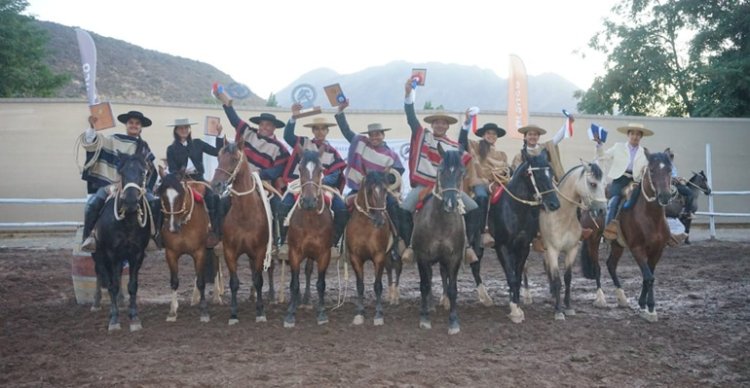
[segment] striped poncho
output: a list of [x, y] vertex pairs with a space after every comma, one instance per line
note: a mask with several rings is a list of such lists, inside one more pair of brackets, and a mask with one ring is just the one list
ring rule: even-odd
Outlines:
[[116, 134], [109, 136], [105, 136], [97, 135], [96, 140], [91, 143], [84, 142], [82, 145], [86, 152], [86, 164], [90, 163], [92, 158], [96, 155], [97, 150], [100, 151], [96, 160], [92, 162], [93, 164], [82, 172], [82, 179], [87, 181], [87, 192], [90, 194], [96, 193], [99, 188], [109, 185], [119, 180], [119, 175], [117, 171], [118, 152], [124, 154], [131, 155], [135, 153], [139, 143], [142, 143], [142, 149], [146, 154], [146, 159], [149, 164], [149, 175], [146, 187], [148, 191], [152, 190], [156, 180], [155, 169], [153, 165], [155, 158], [147, 143], [139, 137], [133, 137], [122, 134]]

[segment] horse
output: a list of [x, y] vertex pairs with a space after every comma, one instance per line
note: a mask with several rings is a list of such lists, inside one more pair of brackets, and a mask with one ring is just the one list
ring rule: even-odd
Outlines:
[[542, 206], [547, 212], [553, 212], [561, 206], [552, 182], [547, 152], [543, 150], [539, 156], [530, 156], [524, 147], [522, 150], [523, 162], [515, 171], [497, 202], [490, 206], [489, 217], [490, 230], [495, 240], [494, 248], [505, 274], [509, 289], [510, 303], [510, 320], [517, 324], [524, 320], [524, 313], [518, 306], [520, 302], [520, 292], [522, 276], [530, 249], [530, 244], [539, 229], [539, 207]]
[[[595, 280], [597, 289], [595, 298], [593, 305], [598, 308], [607, 308], [605, 296], [601, 287], [601, 269], [599, 261], [599, 249], [604, 228], [605, 214], [591, 214], [591, 212], [581, 212], [580, 217], [580, 223], [582, 228], [591, 230], [590, 234], [582, 239], [580, 254], [580, 263], [583, 276], [587, 279]], [[627, 306], [627, 300], [617, 301], [622, 305]]]
[[118, 154], [117, 170], [120, 178], [113, 193], [107, 201], [96, 225], [97, 245], [93, 256], [97, 278], [101, 280], [102, 286], [108, 288], [111, 301], [108, 331], [120, 330], [120, 326], [117, 300], [120, 295], [120, 280], [123, 263], [127, 261], [129, 268], [129, 282], [128, 286], [129, 304], [130, 332], [143, 329], [138, 315], [136, 294], [138, 289], [138, 275], [150, 237], [150, 230], [153, 223], [146, 193], [148, 166], [140, 141], [133, 155]]
[[325, 275], [331, 259], [331, 247], [333, 243], [333, 217], [329, 206], [326, 202], [322, 181], [324, 173], [320, 158], [320, 153], [305, 149], [299, 164], [300, 188], [299, 196], [289, 217], [289, 226], [287, 234], [288, 254], [291, 275], [290, 286], [290, 300], [284, 322], [284, 328], [291, 328], [295, 326], [295, 316], [300, 300], [299, 284], [300, 265], [303, 259], [308, 258], [307, 265], [311, 272], [312, 261], [316, 261], [318, 270], [317, 287], [318, 294], [317, 323], [321, 325], [328, 323], [325, 307], [324, 297], [325, 293]]
[[[688, 187], [692, 192], [692, 202], [689, 207], [693, 213], [698, 209], [697, 199], [700, 192], [710, 196], [711, 192], [711, 188], [709, 187], [707, 178], [702, 169], [700, 172], [693, 172], [693, 175], [687, 183]], [[692, 221], [692, 217], [682, 213], [686, 199], [684, 196], [677, 194], [666, 208], [665, 207], [666, 216], [672, 218], [678, 218], [685, 227], [685, 234], [689, 235], [690, 228]], [[690, 245], [689, 237], [687, 237], [684, 242]]]
[[[539, 215], [539, 228], [545, 248], [545, 268], [550, 284], [550, 290], [555, 302], [555, 320], [564, 320], [566, 315], [574, 315], [575, 311], [570, 307], [571, 278], [572, 274], [571, 269], [577, 255], [583, 230], [577, 213], [579, 209], [598, 215], [603, 213], [606, 208], [605, 187], [602, 170], [596, 163], [583, 163], [567, 171], [561, 178], [556, 188], [558, 198], [562, 198], [559, 209], [555, 211], [541, 211]], [[565, 252], [564, 269], [565, 290], [564, 299], [565, 308], [564, 313], [560, 304], [560, 290], [561, 286], [560, 275], [558, 268], [558, 255]]]
[[412, 238], [412, 247], [420, 276], [421, 306], [419, 327], [426, 329], [432, 329], [429, 315], [432, 280], [432, 264], [439, 263], [444, 288], [447, 294], [450, 306], [448, 334], [456, 334], [461, 332], [456, 308], [457, 286], [457, 273], [465, 254], [466, 238], [465, 227], [462, 213], [463, 207], [459, 200], [463, 177], [466, 171], [461, 161], [461, 151], [444, 151], [440, 145], [438, 149], [442, 160], [438, 168], [436, 182], [430, 197], [426, 199], [422, 208], [414, 216], [414, 228]]
[[228, 324], [233, 325], [239, 322], [237, 314], [237, 292], [239, 288], [239, 278], [237, 272], [237, 263], [240, 256], [245, 253], [249, 258], [256, 295], [256, 322], [266, 322], [262, 293], [263, 279], [263, 271], [268, 268], [271, 260], [272, 237], [269, 205], [258, 173], [251, 173], [243, 148], [244, 144], [229, 143], [219, 151], [218, 164], [211, 185], [219, 193], [230, 196], [231, 205], [222, 225], [222, 240], [225, 262], [230, 275], [231, 305], [231, 314]]
[[[162, 181], [157, 191], [161, 202], [161, 208], [165, 221], [162, 227], [163, 242], [165, 250], [165, 256], [170, 272], [170, 285], [172, 289], [172, 297], [169, 314], [165, 320], [172, 322], [176, 321], [178, 308], [177, 291], [179, 285], [178, 268], [180, 255], [187, 254], [193, 258], [196, 277], [196, 288], [199, 293], [199, 301], [201, 313], [200, 322], [210, 322], [205, 295], [205, 263], [208, 256], [205, 242], [208, 234], [209, 222], [208, 213], [204, 203], [198, 201], [200, 187], [193, 187], [187, 180], [183, 170], [167, 174], [160, 170]], [[218, 299], [219, 292], [215, 289], [214, 295]]]
[[631, 195], [637, 195], [636, 203], [629, 209], [621, 211], [619, 216], [620, 236], [611, 243], [610, 255], [607, 260], [607, 266], [615, 286], [618, 300], [626, 300], [616, 271], [619, 260], [624, 250], [622, 243], [627, 246], [636, 262], [641, 270], [643, 280], [641, 292], [638, 302], [641, 311], [640, 316], [650, 322], [658, 321], [655, 306], [653, 285], [655, 268], [670, 237], [670, 233], [665, 216], [665, 208], [671, 199], [671, 161], [666, 153], [650, 153], [646, 150], [645, 154], [648, 160], [648, 164], [643, 175], [642, 181]]
[[[373, 286], [376, 298], [375, 314], [373, 323], [377, 326], [384, 324], [382, 301], [382, 293], [383, 289], [382, 280], [383, 270], [391, 259], [389, 253], [394, 242], [391, 230], [391, 223], [386, 208], [387, 185], [386, 176], [383, 172], [376, 172], [370, 171], [366, 175], [354, 200], [354, 209], [345, 231], [345, 245], [349, 260], [355, 273], [358, 296], [356, 304], [356, 311], [353, 324], [360, 325], [364, 323], [364, 264], [367, 260], [371, 260], [373, 264], [375, 279]], [[393, 289], [390, 288], [391, 298], [395, 297]], [[389, 284], [393, 284], [390, 280], [389, 270]]]

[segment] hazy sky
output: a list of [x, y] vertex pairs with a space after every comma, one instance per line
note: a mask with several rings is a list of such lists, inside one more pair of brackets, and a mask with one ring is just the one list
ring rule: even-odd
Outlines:
[[[456, 1], [391, 0], [369, 1], [344, 0], [286, 1], [281, 0], [251, 1], [215, 0], [211, 1], [141, 0], [116, 1], [86, 0], [30, 0], [26, 13], [39, 19], [74, 26], [150, 49], [208, 63], [225, 72], [263, 98], [282, 89], [306, 72], [321, 67], [329, 67], [343, 75], [393, 61], [458, 63], [493, 70], [499, 77], [508, 78], [509, 53], [520, 55], [530, 75], [552, 72], [558, 73], [582, 88], [588, 88], [596, 75], [602, 75], [604, 57], [589, 50], [586, 45], [591, 36], [602, 28], [602, 24], [615, 0], [585, 0], [566, 2], [553, 0], [483, 1], [468, 0]], [[575, 50], [587, 52], [585, 60]]]

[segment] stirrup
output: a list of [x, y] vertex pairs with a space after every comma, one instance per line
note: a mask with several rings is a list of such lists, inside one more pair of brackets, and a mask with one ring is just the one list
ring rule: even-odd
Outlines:
[[482, 246], [486, 248], [490, 248], [494, 247], [495, 243], [495, 241], [491, 234], [489, 232], [486, 232], [482, 233], [481, 238]]
[[465, 261], [467, 264], [471, 264], [475, 262], [479, 261], [479, 259], [472, 247], [467, 247], [465, 251]]
[[541, 237], [537, 236], [531, 241], [532, 250], [536, 252], [542, 253], [546, 251], [543, 241]]
[[605, 228], [603, 232], [603, 237], [608, 240], [616, 240], [619, 233], [619, 221], [615, 219], [615, 220], [610, 221], [610, 222]]
[[79, 251], [90, 253], [94, 253], [96, 250], [97, 241], [96, 240], [95, 234], [92, 232], [81, 244], [79, 249], [81, 250]]
[[411, 247], [407, 247], [404, 251], [401, 256], [402, 262], [409, 262], [413, 261], [413, 254], [414, 256], [413, 250]]

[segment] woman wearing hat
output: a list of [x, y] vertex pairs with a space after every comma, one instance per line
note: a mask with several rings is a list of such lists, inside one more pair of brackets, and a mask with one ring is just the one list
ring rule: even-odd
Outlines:
[[[204, 174], [203, 155], [217, 156], [220, 149], [224, 146], [225, 138], [221, 133], [222, 127], [218, 127], [219, 136], [216, 137], [215, 146], [210, 145], [200, 139], [192, 139], [191, 132], [191, 126], [197, 124], [187, 119], [176, 119], [173, 124], [166, 125], [173, 128], [174, 141], [167, 149], [167, 164], [170, 172], [175, 172], [185, 169], [186, 174], [193, 180], [205, 182]], [[211, 221], [212, 231], [207, 238], [207, 247], [212, 248], [219, 243], [222, 222], [219, 196], [208, 186], [205, 192], [205, 198]]]
[[[540, 144], [539, 140], [542, 135], [546, 134], [546, 130], [534, 124], [532, 124], [519, 128], [518, 132], [524, 135], [524, 144], [530, 156], [538, 156], [543, 149], [547, 149], [550, 160], [549, 161], [555, 178], [559, 180], [565, 172], [562, 166], [557, 145], [565, 138], [565, 126], [561, 127], [551, 140]], [[521, 151], [514, 158], [510, 168], [515, 171], [523, 161]], [[570, 119], [573, 121], [574, 119], [571, 115]]]
[[479, 231], [483, 245], [490, 246], [494, 244], [494, 240], [487, 230], [487, 215], [489, 207], [489, 201], [490, 185], [494, 183], [497, 175], [508, 176], [508, 168], [507, 155], [502, 151], [495, 148], [496, 140], [505, 135], [506, 131], [494, 123], [487, 123], [476, 131], [476, 135], [482, 139], [478, 141], [468, 139], [469, 128], [473, 117], [467, 109], [459, 138], [460, 144], [468, 150], [472, 156], [473, 169], [469, 169], [468, 182], [474, 194], [474, 199], [478, 205], [478, 217], [467, 217], [467, 230], [472, 229], [474, 233], [467, 233], [470, 237], [479, 235], [475, 231]]
[[[336, 123], [331, 123], [321, 117], [314, 118], [312, 123], [305, 124], [304, 126], [312, 129], [313, 139], [305, 136], [296, 136], [294, 132], [296, 123], [294, 117], [302, 108], [302, 104], [296, 103], [292, 107], [293, 116], [288, 120], [284, 132], [284, 139], [293, 149], [291, 157], [284, 170], [283, 176], [288, 184], [299, 178], [299, 163], [305, 150], [311, 150], [317, 152], [322, 152], [320, 159], [324, 170], [323, 184], [336, 189], [341, 192], [345, 183], [343, 172], [347, 163], [342, 159], [339, 153], [326, 139], [330, 127], [335, 127]], [[337, 246], [349, 216], [346, 206], [340, 196], [332, 196], [331, 207], [334, 213], [334, 236], [333, 245]], [[285, 219], [294, 205], [294, 197], [292, 193], [287, 192], [281, 202], [279, 212], [281, 221]], [[281, 244], [283, 244], [286, 236], [286, 227], [281, 227]]]
[[[602, 148], [602, 142], [598, 139], [596, 148], [597, 156], [603, 170], [607, 172], [607, 177], [613, 180], [610, 189], [611, 196], [608, 206], [605, 223], [604, 237], [610, 240], [616, 239], [619, 228], [619, 223], [617, 219], [618, 210], [622, 197], [622, 192], [625, 187], [632, 182], [640, 183], [643, 177], [643, 173], [648, 164], [644, 149], [640, 144], [641, 138], [653, 135], [653, 131], [640, 124], [632, 123], [616, 129], [620, 132], [627, 135], [628, 143], [617, 142], [605, 152]], [[627, 208], [632, 204], [626, 203], [623, 208]]]
[[[161, 214], [159, 200], [152, 193], [157, 174], [153, 164], [155, 158], [148, 145], [141, 137], [141, 129], [149, 126], [153, 123], [139, 111], [130, 111], [117, 117], [118, 121], [126, 125], [126, 133], [106, 136], [100, 136], [94, 129], [97, 118], [91, 115], [88, 119], [90, 126], [83, 134], [82, 146], [87, 152], [87, 161], [82, 174], [82, 179], [87, 181], [88, 200], [85, 209], [84, 219], [83, 238], [81, 246], [81, 251], [94, 252], [96, 245], [96, 239], [92, 232], [108, 195], [107, 188], [119, 179], [116, 167], [112, 161], [116, 160], [118, 153], [129, 155], [134, 154], [140, 143], [149, 165], [149, 175], [147, 181], [147, 195], [155, 223], [161, 219]], [[161, 247], [158, 228], [154, 237], [157, 246]]]

